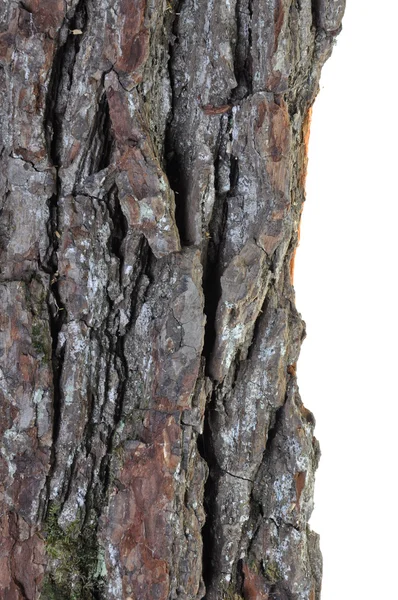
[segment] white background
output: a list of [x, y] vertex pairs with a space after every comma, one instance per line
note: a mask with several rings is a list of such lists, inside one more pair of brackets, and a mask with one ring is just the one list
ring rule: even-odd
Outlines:
[[349, 0], [342, 30], [332, 56], [324, 67], [320, 93], [315, 103], [311, 130], [306, 201], [303, 214], [300, 245], [296, 258], [295, 281], [297, 305], [307, 324], [307, 335], [298, 365], [298, 378], [303, 401], [315, 414], [317, 422], [315, 433], [321, 444], [322, 456], [317, 478], [314, 513], [310, 525], [320, 533], [324, 559], [323, 600], [351, 600], [398, 599], [398, 485], [398, 384], [397, 256], [398, 200], [398, 109], [397, 90], [398, 68], [398, 10], [393, 1]]

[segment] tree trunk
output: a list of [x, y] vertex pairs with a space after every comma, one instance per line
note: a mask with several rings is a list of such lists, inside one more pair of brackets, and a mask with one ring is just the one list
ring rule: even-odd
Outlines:
[[344, 10], [344, 0], [137, 0], [0, 0], [1, 118], [1, 394], [1, 504], [0, 587], [2, 599], [110, 599], [159, 600], [174, 599], [319, 600], [322, 568], [317, 535], [308, 528], [319, 449], [313, 434], [314, 420], [299, 398], [295, 367], [305, 326], [295, 308], [292, 275], [304, 189], [310, 109], [316, 95], [321, 67], [331, 52]]

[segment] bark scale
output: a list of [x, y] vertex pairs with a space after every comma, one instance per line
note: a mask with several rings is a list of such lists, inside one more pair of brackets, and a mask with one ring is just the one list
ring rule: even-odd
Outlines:
[[308, 528], [319, 449], [313, 434], [314, 420], [299, 398], [295, 368], [305, 327], [295, 307], [292, 269], [303, 202], [310, 109], [317, 92], [321, 67], [331, 52], [344, 13], [344, 0], [124, 0], [0, 0], [1, 188], [1, 316], [0, 591], [5, 600], [63, 599], [154, 600], [179, 599], [319, 600], [322, 568], [317, 535]]

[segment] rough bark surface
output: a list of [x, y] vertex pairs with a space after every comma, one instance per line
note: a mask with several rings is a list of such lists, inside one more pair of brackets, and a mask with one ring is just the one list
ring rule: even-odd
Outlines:
[[319, 449], [313, 434], [314, 418], [300, 400], [294, 371], [305, 327], [295, 307], [291, 275], [303, 201], [310, 108], [317, 92], [320, 70], [340, 29], [345, 0], [46, 0], [0, 1], [1, 318], [0, 589], [3, 600], [63, 599], [154, 600], [178, 599], [317, 600], [320, 596], [322, 566], [317, 535], [308, 528]]

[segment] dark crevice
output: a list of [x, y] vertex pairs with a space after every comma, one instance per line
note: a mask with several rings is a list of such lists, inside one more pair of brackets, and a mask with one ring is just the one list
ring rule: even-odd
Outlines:
[[34, 14], [33, 13], [32, 9], [28, 6], [27, 5], [27, 4], [22, 1], [21, 0], [18, 4], [19, 7], [24, 10], [30, 14]]
[[48, 485], [50, 482], [56, 466], [56, 446], [60, 430], [61, 420], [62, 391], [61, 382], [61, 377], [64, 360], [65, 350], [64, 348], [58, 348], [58, 337], [62, 324], [58, 321], [50, 317], [50, 328], [52, 340], [52, 357], [53, 379], [53, 413], [52, 417], [53, 427], [52, 435], [51, 458], [50, 462], [51, 466], [48, 478]]
[[124, 350], [124, 336], [118, 336], [116, 340], [114, 351], [115, 351], [115, 365], [119, 378], [119, 386], [117, 394], [117, 400], [115, 405], [113, 430], [116, 431], [121, 419], [123, 412], [123, 402], [125, 395], [128, 371], [128, 365]]
[[69, 93], [72, 85], [75, 61], [81, 45], [81, 35], [73, 35], [72, 31], [78, 29], [84, 32], [87, 24], [88, 14], [85, 0], [80, 0], [71, 19], [65, 22], [59, 32], [59, 46], [54, 58], [46, 100], [44, 116], [44, 128], [48, 153], [53, 165], [59, 167], [61, 155], [63, 119], [66, 111]]
[[312, 25], [314, 28], [318, 28], [319, 24], [319, 0], [311, 0], [312, 20]]
[[234, 68], [237, 86], [232, 93], [231, 100], [233, 104], [238, 104], [253, 93], [252, 42], [252, 27], [253, 17], [252, 0], [238, 0], [236, 4], [237, 42], [235, 47]]
[[[204, 310], [206, 317], [205, 333], [203, 355], [206, 361], [206, 367], [207, 375], [210, 358], [216, 339], [216, 314], [221, 295], [221, 277], [222, 273], [221, 258], [228, 212], [228, 197], [234, 194], [239, 175], [239, 165], [235, 157], [227, 153], [227, 143], [231, 141], [231, 116], [223, 118], [214, 154], [215, 196], [211, 219], [209, 223], [208, 234], [207, 251], [203, 261], [203, 287], [205, 302]], [[229, 192], [223, 192], [224, 183], [221, 173], [222, 169], [227, 164], [229, 168]]]
[[[176, 224], [178, 229], [182, 245], [189, 245], [189, 241], [186, 226], [186, 221], [188, 217], [187, 210], [187, 198], [188, 190], [186, 177], [183, 166], [183, 160], [178, 151], [175, 144], [173, 126], [174, 114], [176, 107], [175, 84], [173, 68], [174, 50], [174, 46], [177, 42], [169, 43], [169, 58], [168, 65], [171, 93], [171, 111], [166, 125], [165, 136], [164, 167], [171, 188], [174, 192], [175, 196], [175, 204], [176, 208], [175, 213]], [[177, 39], [177, 27], [178, 19], [176, 17], [173, 23], [173, 32]]]
[[217, 463], [212, 441], [212, 435], [209, 418], [209, 412], [215, 409], [217, 392], [214, 390], [211, 400], [206, 409], [204, 424], [203, 434], [198, 436], [197, 445], [200, 454], [207, 464], [209, 469], [209, 474], [204, 487], [204, 508], [206, 516], [205, 524], [202, 529], [202, 560], [203, 578], [207, 591], [214, 580], [216, 565], [214, 564], [215, 536], [214, 526], [217, 509], [217, 483], [219, 476], [219, 468]]
[[79, 450], [80, 449], [76, 448], [73, 457], [72, 464], [65, 470], [66, 474], [63, 483], [63, 488], [59, 496], [62, 498], [61, 508], [61, 512], [65, 503], [68, 499], [70, 495], [72, 489], [72, 485], [77, 464], [79, 454]]
[[[50, 287], [48, 300], [49, 314], [49, 322], [52, 344], [53, 395], [53, 428], [51, 452], [51, 467], [48, 480], [49, 483], [56, 466], [56, 446], [59, 434], [61, 422], [62, 392], [61, 380], [65, 351], [65, 347], [59, 347], [59, 335], [67, 316], [65, 308], [62, 303], [59, 289], [58, 276], [58, 260], [57, 253], [59, 245], [57, 234], [58, 230], [58, 211], [57, 204], [58, 196], [54, 196], [50, 201], [50, 220], [48, 225], [49, 231], [49, 237], [52, 242], [52, 251], [49, 260], [48, 265], [50, 269]], [[59, 187], [59, 181], [57, 181], [57, 187]]]
[[187, 200], [189, 191], [188, 173], [186, 171], [189, 160], [186, 155], [186, 149], [181, 150], [178, 143], [178, 131], [175, 125], [174, 119], [179, 103], [179, 97], [176, 92], [176, 80], [174, 67], [176, 51], [179, 43], [180, 13], [184, 0], [176, 0], [171, 17], [171, 21], [167, 27], [170, 33], [170, 42], [168, 48], [169, 58], [167, 67], [169, 75], [171, 94], [171, 107], [169, 116], [167, 120], [165, 132], [164, 159], [164, 169], [167, 175], [171, 188], [174, 192], [176, 210], [175, 214], [176, 222], [180, 237], [183, 246], [188, 246], [192, 244], [188, 223], [190, 218], [189, 209]]
[[101, 142], [101, 149], [98, 153], [99, 157], [99, 161], [97, 166], [97, 170], [100, 171], [109, 166], [113, 148], [114, 140], [111, 131], [111, 123], [109, 106], [106, 94], [103, 94], [100, 100], [98, 108], [99, 119], [98, 120], [98, 130]]
[[86, 0], [80, 0], [73, 16], [69, 21], [65, 21], [59, 32], [58, 42], [59, 46], [54, 59], [46, 100], [43, 123], [46, 139], [47, 150], [49, 159], [56, 171], [55, 192], [48, 202], [49, 216], [47, 227], [49, 242], [45, 263], [40, 266], [50, 276], [50, 287], [47, 300], [49, 316], [49, 323], [52, 342], [53, 396], [53, 411], [52, 420], [53, 424], [50, 468], [46, 483], [47, 493], [47, 506], [43, 509], [48, 511], [48, 500], [50, 492], [50, 483], [56, 467], [56, 447], [60, 429], [62, 401], [61, 379], [65, 352], [64, 347], [59, 347], [59, 335], [67, 316], [61, 299], [58, 282], [59, 212], [58, 205], [61, 192], [61, 182], [59, 176], [59, 169], [61, 165], [63, 120], [68, 102], [68, 93], [72, 84], [74, 65], [81, 41], [79, 36], [73, 36], [70, 31], [78, 28], [84, 30], [87, 20]]
[[[94, 174], [106, 168], [110, 165], [114, 146], [114, 138], [112, 134], [109, 107], [107, 96], [102, 85], [98, 93], [98, 97], [97, 110], [86, 147], [87, 149], [85, 154], [82, 158], [79, 167], [79, 171], [76, 177], [76, 181], [75, 192], [83, 177]], [[104, 84], [105, 73], [102, 79]]]
[[248, 49], [247, 58], [245, 64], [245, 70], [247, 79], [248, 93], [249, 95], [253, 93], [253, 78], [252, 55], [252, 37], [253, 15], [252, 0], [248, 0], [249, 19], [248, 34]]
[[166, 132], [165, 170], [169, 181], [170, 186], [174, 193], [175, 197], [175, 218], [182, 246], [187, 246], [190, 244], [186, 226], [186, 222], [188, 217], [187, 212], [187, 188], [186, 179], [184, 176], [183, 163], [177, 151], [173, 148], [170, 127], [167, 127]]
[[[93, 437], [95, 425], [93, 419], [94, 411], [96, 404], [96, 396], [94, 391], [89, 384], [86, 391], [87, 404], [87, 412], [86, 423], [83, 438], [85, 440], [85, 444], [84, 444], [87, 457], [91, 451], [91, 444]], [[95, 386], [96, 388], [99, 386]]]
[[204, 311], [206, 316], [205, 335], [204, 340], [203, 355], [206, 360], [206, 371], [208, 375], [209, 362], [216, 338], [216, 317], [217, 309], [221, 295], [221, 276], [220, 257], [222, 238], [222, 234], [225, 228], [225, 223], [227, 215], [227, 203], [225, 197], [217, 196], [215, 201], [212, 219], [209, 226], [209, 234], [210, 236], [204, 271], [203, 284], [205, 303]]
[[264, 457], [268, 453], [279, 430], [284, 409], [284, 405], [283, 405], [277, 409], [274, 414], [272, 418], [267, 437], [266, 446], [264, 452]]
[[109, 242], [109, 246], [110, 253], [117, 257], [119, 261], [119, 281], [122, 286], [122, 276], [124, 261], [124, 254], [122, 248], [123, 241], [124, 241], [128, 232], [128, 223], [121, 206], [116, 185], [114, 185], [109, 191], [106, 198], [106, 203], [112, 224], [112, 228]]
[[244, 581], [243, 566], [243, 561], [244, 560], [240, 559], [237, 561], [236, 570], [236, 574], [235, 587], [236, 591], [239, 596], [239, 597], [243, 597], [243, 585]]
[[[221, 284], [222, 268], [222, 255], [228, 212], [228, 199], [235, 194], [239, 176], [239, 160], [227, 150], [232, 141], [232, 114], [221, 117], [219, 134], [214, 151], [215, 198], [208, 230], [208, 238], [203, 259], [203, 287], [205, 302], [204, 310], [206, 318], [204, 345], [202, 354], [205, 360], [205, 370], [209, 376], [208, 367], [216, 339], [216, 320], [217, 310], [222, 292]], [[211, 400], [207, 406], [205, 413], [203, 434], [198, 437], [198, 449], [202, 457], [208, 465], [209, 473], [204, 489], [204, 507], [206, 514], [206, 520], [202, 532], [203, 554], [202, 552], [203, 579], [207, 590], [211, 590], [218, 575], [218, 558], [216, 554], [217, 523], [219, 519], [218, 514], [217, 493], [219, 480], [223, 472], [218, 465], [213, 442], [213, 435], [211, 424], [218, 397], [222, 392], [222, 387], [214, 387]], [[224, 179], [229, 171], [229, 182]]]
[[233, 195], [239, 179], [239, 161], [238, 157], [231, 155], [230, 174], [230, 186], [231, 192], [229, 193]]

